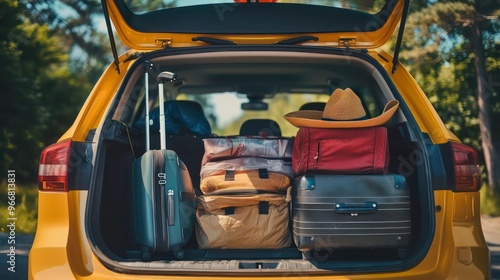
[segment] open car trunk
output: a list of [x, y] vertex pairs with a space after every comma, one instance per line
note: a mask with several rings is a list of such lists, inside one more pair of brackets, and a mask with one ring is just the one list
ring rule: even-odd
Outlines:
[[[417, 265], [428, 249], [434, 232], [433, 205], [430, 165], [426, 138], [419, 129], [399, 93], [376, 61], [364, 51], [330, 49], [305, 47], [253, 46], [236, 47], [211, 47], [182, 50], [162, 50], [141, 56], [131, 68], [107, 114], [105, 121], [95, 132], [94, 138], [97, 143], [96, 165], [87, 220], [89, 238], [95, 253], [105, 265], [118, 271], [146, 274], [177, 274], [208, 275], [213, 272], [234, 274], [251, 273], [305, 274], [347, 272], [401, 271]], [[194, 233], [183, 249], [184, 255], [182, 260], [170, 253], [154, 253], [146, 261], [134, 237], [136, 230], [133, 223], [131, 170], [135, 160], [145, 152], [144, 131], [133, 124], [144, 117], [144, 70], [142, 66], [145, 60], [152, 61], [154, 72], [169, 71], [177, 73], [177, 81], [166, 85], [166, 99], [175, 99], [181, 96], [203, 101], [202, 97], [214, 93], [233, 92], [250, 98], [260, 96], [268, 100], [281, 96], [292, 110], [297, 110], [303, 104], [293, 104], [294, 96], [323, 95], [327, 98], [337, 88], [351, 87], [358, 94], [370, 115], [379, 115], [387, 100], [396, 99], [402, 104], [391, 121], [387, 123], [390, 157], [389, 174], [398, 174], [404, 176], [409, 189], [411, 216], [411, 238], [408, 246], [389, 248], [332, 248], [302, 253], [293, 242], [289, 247], [278, 249], [199, 249]], [[199, 188], [199, 174], [203, 149], [201, 137], [186, 135], [168, 135], [167, 148], [174, 150], [187, 165], [197, 196], [201, 195]], [[294, 137], [293, 128], [282, 128], [288, 125], [282, 117], [289, 110], [270, 106], [266, 114], [274, 117], [284, 131], [283, 136]], [[156, 100], [150, 104], [151, 108], [159, 106]], [[211, 108], [206, 105], [204, 109], [207, 115]], [[152, 132], [152, 140], [156, 139], [157, 135]], [[294, 215], [290, 213], [290, 225]]]

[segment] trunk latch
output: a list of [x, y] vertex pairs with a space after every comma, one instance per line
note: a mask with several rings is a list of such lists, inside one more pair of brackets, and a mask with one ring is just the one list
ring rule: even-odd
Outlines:
[[155, 41], [155, 45], [158, 47], [162, 48], [171, 47], [172, 43], [172, 39], [170, 38], [167, 38], [163, 39], [156, 39]]
[[339, 46], [349, 47], [357, 45], [356, 44], [356, 38], [348, 37], [343, 37], [339, 38]]

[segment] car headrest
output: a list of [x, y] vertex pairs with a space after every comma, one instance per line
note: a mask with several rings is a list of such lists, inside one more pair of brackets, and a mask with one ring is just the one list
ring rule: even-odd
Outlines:
[[[198, 102], [189, 100], [176, 100], [169, 104], [168, 105], [170, 110], [166, 110], [166, 115], [168, 116], [167, 112], [171, 112], [171, 116], [173, 120], [181, 125], [180, 130], [178, 134], [189, 134], [200, 135], [205, 136], [211, 134], [211, 128], [209, 123], [204, 114], [202, 106]], [[177, 110], [174, 109], [175, 106]]]
[[[165, 127], [167, 134], [178, 135], [188, 134], [191, 135], [207, 136], [211, 134], [211, 127], [203, 112], [203, 110], [200, 104], [194, 101], [186, 100], [172, 100], [164, 102], [165, 116]], [[151, 126], [149, 127], [153, 130], [159, 130], [159, 107], [156, 107], [149, 113]], [[145, 122], [144, 118], [141, 118], [133, 125], [140, 128], [145, 128]]]
[[273, 136], [279, 137], [282, 135], [279, 125], [276, 121], [269, 119], [252, 119], [245, 121], [242, 125], [240, 129], [240, 136], [260, 136], [264, 137]]
[[326, 103], [327, 102], [309, 102], [311, 103], [306, 103], [301, 106], [299, 110], [309, 110], [324, 111], [324, 110]]
[[194, 110], [198, 112], [204, 113], [203, 109], [200, 103], [190, 100], [175, 100], [175, 103], [179, 104], [182, 108], [186, 109], [190, 109]]

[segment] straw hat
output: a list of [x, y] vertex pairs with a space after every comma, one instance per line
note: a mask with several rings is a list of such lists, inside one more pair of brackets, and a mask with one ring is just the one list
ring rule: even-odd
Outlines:
[[398, 100], [390, 100], [385, 106], [381, 115], [367, 119], [361, 119], [367, 115], [359, 98], [349, 87], [344, 90], [338, 88], [333, 92], [326, 105], [324, 111], [305, 110], [292, 112], [285, 115], [285, 119], [293, 125], [297, 127], [324, 128], [355, 128], [380, 126], [388, 122], [398, 108], [399, 104]]

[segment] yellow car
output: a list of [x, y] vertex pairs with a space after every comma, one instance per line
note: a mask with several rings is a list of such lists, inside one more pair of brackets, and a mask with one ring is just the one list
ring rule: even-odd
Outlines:
[[[29, 256], [29, 279], [365, 279], [490, 279], [489, 252], [481, 229], [479, 209], [480, 176], [476, 151], [462, 143], [446, 128], [424, 93], [397, 58], [410, 0], [282, 1], [218, 1], [214, 0], [170, 1], [102, 0], [114, 58], [90, 94], [74, 123], [56, 143], [42, 150], [39, 169], [38, 229]], [[170, 224], [175, 202], [166, 209], [155, 209], [150, 216], [138, 214], [135, 189], [136, 164], [147, 150], [162, 147], [157, 132], [162, 129], [157, 120], [150, 117], [156, 114], [160, 104], [175, 105], [163, 108], [163, 117], [178, 114], [180, 119], [159, 121], [166, 124], [166, 147], [176, 153], [185, 166], [195, 194], [189, 201], [200, 201], [200, 169], [204, 161], [204, 139], [231, 139], [251, 135], [255, 138], [293, 141], [298, 129], [283, 117], [305, 105], [307, 109], [326, 112], [325, 104], [335, 90], [349, 88], [357, 95], [368, 118], [381, 115], [387, 102], [395, 99], [399, 104], [389, 121], [383, 124], [387, 130], [390, 158], [387, 173], [405, 177], [408, 193], [408, 203], [398, 207], [406, 211], [404, 226], [391, 228], [396, 232], [406, 231], [395, 240], [377, 244], [379, 229], [390, 225], [365, 223], [356, 234], [344, 234], [340, 237], [328, 236], [330, 243], [304, 248], [297, 234], [296, 192], [292, 191], [288, 223], [283, 224], [292, 240], [284, 245], [241, 248], [234, 244], [212, 248], [200, 246], [199, 226], [183, 229], [184, 241], [175, 250], [159, 249], [158, 243], [146, 250], [141, 237], [149, 220]], [[390, 213], [377, 206], [378, 196], [373, 195], [366, 200], [376, 208], [348, 210], [348, 218], [356, 219], [377, 211], [383, 216]], [[400, 27], [394, 53], [390, 54], [378, 49], [390, 39], [399, 24]], [[111, 24], [128, 50], [118, 57]], [[173, 237], [165, 226], [154, 230], [167, 240]], [[261, 127], [245, 130], [243, 123], [251, 119]], [[186, 114], [203, 113], [201, 119], [181, 119]], [[320, 210], [320, 215], [328, 219], [329, 209]], [[190, 215], [191, 225], [196, 223]]]

